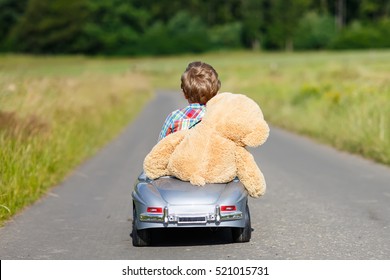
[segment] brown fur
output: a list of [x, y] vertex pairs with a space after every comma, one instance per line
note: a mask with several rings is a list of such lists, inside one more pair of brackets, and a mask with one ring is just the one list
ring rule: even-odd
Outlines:
[[221, 93], [211, 99], [207, 104], [206, 112], [201, 123], [189, 130], [180, 131], [169, 135], [160, 141], [145, 158], [144, 165], [144, 170], [147, 176], [152, 179], [167, 175], [172, 175], [184, 181], [189, 181], [195, 185], [203, 186], [207, 183], [226, 183], [232, 180], [237, 176], [244, 185], [250, 196], [257, 197], [264, 194], [266, 189], [266, 184], [262, 173], [258, 167], [252, 155], [246, 150], [245, 146], [255, 147], [264, 143], [269, 136], [269, 128], [263, 117], [262, 111], [254, 101], [242, 94]]

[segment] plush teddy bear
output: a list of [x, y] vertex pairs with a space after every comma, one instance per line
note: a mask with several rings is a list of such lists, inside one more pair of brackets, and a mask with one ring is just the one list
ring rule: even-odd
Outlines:
[[264, 194], [266, 189], [266, 184], [262, 173], [258, 167], [252, 155], [247, 151], [246, 146], [255, 147], [264, 143], [269, 135], [269, 127], [265, 121], [260, 107], [250, 98], [241, 94], [219, 93], [207, 103], [206, 112], [201, 122], [189, 130], [182, 130], [169, 135], [158, 142], [144, 160], [144, 169], [146, 176], [152, 179], [168, 175], [174, 176], [184, 181], [189, 181], [194, 185], [202, 186], [208, 183], [226, 183], [231, 181], [237, 176], [244, 185], [250, 196], [257, 197]]

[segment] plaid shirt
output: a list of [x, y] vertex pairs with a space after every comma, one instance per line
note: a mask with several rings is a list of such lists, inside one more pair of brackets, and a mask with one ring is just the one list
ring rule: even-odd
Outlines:
[[201, 120], [204, 115], [205, 111], [205, 106], [198, 103], [193, 103], [188, 106], [182, 109], [176, 110], [169, 114], [164, 123], [161, 131], [159, 136], [159, 140], [163, 139], [163, 138], [172, 133], [180, 130], [189, 129]]

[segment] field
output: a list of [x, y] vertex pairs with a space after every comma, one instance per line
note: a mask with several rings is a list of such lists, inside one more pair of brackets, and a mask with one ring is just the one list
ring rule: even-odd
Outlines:
[[93, 60], [80, 57], [66, 58], [11, 57], [0, 57], [0, 224], [47, 192], [50, 187], [59, 183], [76, 166], [88, 157], [97, 152], [99, 148], [119, 133], [123, 128], [139, 111], [151, 95], [152, 90], [146, 77], [133, 72], [130, 60]]
[[156, 58], [116, 59], [73, 57], [40, 57], [6, 56], [0, 58], [0, 224], [47, 192], [51, 186], [58, 184], [72, 169], [94, 153], [117, 134], [137, 114], [156, 88], [180, 89], [180, 75], [188, 63], [194, 60], [202, 60], [214, 66], [219, 73], [222, 83], [221, 90], [247, 94], [256, 100], [263, 109], [266, 120], [275, 125], [310, 136], [333, 146], [390, 165], [390, 51], [368, 51], [364, 52], [276, 53], [228, 52]]

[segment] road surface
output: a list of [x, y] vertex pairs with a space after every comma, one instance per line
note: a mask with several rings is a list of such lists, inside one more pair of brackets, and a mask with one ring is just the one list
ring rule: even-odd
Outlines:
[[232, 243], [229, 232], [222, 230], [215, 232], [208, 230], [168, 230], [157, 232], [153, 246], [145, 248], [136, 248], [132, 246], [130, 234], [132, 220], [131, 195], [133, 184], [141, 170], [143, 159], [156, 142], [162, 124], [168, 112], [185, 105], [183, 98], [179, 93], [159, 91], [134, 122], [116, 139], [95, 156], [80, 166], [61, 184], [53, 188], [49, 194], [17, 216], [0, 230], [0, 259], [198, 259], [390, 259], [390, 168], [344, 153], [276, 128], [272, 127], [270, 137], [264, 146], [251, 150], [267, 181], [267, 194], [259, 199], [250, 199], [253, 232], [251, 242], [242, 244]]

